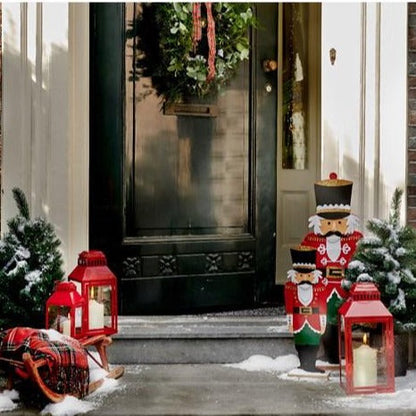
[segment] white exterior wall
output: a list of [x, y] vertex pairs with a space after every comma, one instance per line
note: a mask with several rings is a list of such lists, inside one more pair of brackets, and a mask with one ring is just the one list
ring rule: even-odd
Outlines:
[[[343, 178], [353, 180], [353, 212], [361, 218], [363, 228], [367, 219], [373, 217], [385, 218], [388, 214], [392, 194], [397, 186], [406, 190], [407, 138], [407, 3], [322, 3], [322, 154], [321, 175], [323, 179], [333, 171]], [[330, 64], [329, 51], [332, 47], [336, 49], [336, 60], [334, 65]], [[402, 221], [405, 222], [405, 197], [402, 204]]]
[[20, 187], [27, 196], [32, 216], [44, 216], [54, 225], [58, 236], [61, 240], [66, 271], [70, 271], [76, 264], [78, 253], [88, 248], [88, 181], [89, 95], [89, 4], [45, 3], [3, 3], [3, 120], [2, 196], [1, 200], [2, 220], [1, 229], [3, 233], [7, 230], [7, 220], [17, 212], [11, 191], [12, 187]]

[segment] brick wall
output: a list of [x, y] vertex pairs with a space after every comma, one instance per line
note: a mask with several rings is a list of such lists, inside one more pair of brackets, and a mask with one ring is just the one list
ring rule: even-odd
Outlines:
[[408, 6], [408, 162], [407, 211], [407, 223], [416, 227], [416, 3], [409, 3]]

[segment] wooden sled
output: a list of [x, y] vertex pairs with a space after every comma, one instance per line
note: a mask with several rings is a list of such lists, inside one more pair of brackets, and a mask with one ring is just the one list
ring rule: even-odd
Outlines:
[[[39, 389], [48, 400], [55, 403], [61, 402], [67, 394], [61, 394], [53, 391], [45, 384], [38, 370], [47, 364], [47, 360], [43, 359], [33, 360], [31, 353], [23, 353], [22, 357], [22, 361], [8, 359], [0, 357], [0, 361], [7, 363], [9, 368], [7, 385], [7, 389], [12, 389], [16, 375], [25, 380], [30, 379]], [[98, 335], [92, 337], [86, 338], [79, 341], [86, 350], [89, 356], [102, 368], [108, 372], [106, 376], [89, 384], [87, 394], [90, 394], [99, 388], [107, 378], [118, 379], [124, 374], [124, 367], [120, 366], [114, 368], [110, 370], [106, 351], [106, 347], [111, 344], [112, 339], [104, 335]], [[86, 347], [95, 347], [100, 357], [101, 362], [100, 364]], [[80, 397], [76, 394], [70, 394], [78, 398]]]

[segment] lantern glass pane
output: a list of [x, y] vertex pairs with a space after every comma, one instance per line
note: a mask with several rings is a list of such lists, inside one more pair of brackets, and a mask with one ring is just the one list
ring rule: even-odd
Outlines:
[[104, 324], [107, 328], [112, 326], [112, 304], [111, 300], [112, 296], [112, 290], [111, 286], [107, 285], [109, 286], [103, 286], [99, 289], [101, 289], [101, 300], [104, 306]]
[[91, 286], [89, 289], [88, 315], [89, 329], [100, 329], [104, 328], [104, 305], [102, 301], [102, 297], [101, 292], [102, 294], [101, 286]]
[[70, 336], [71, 324], [70, 307], [65, 306], [51, 305], [48, 309], [48, 328], [57, 330], [59, 332], [65, 335]]
[[353, 325], [352, 332], [352, 384], [353, 388], [366, 388], [378, 385], [383, 385], [387, 383], [387, 367], [386, 352], [385, 325], [381, 323], [362, 323]]
[[81, 334], [82, 330], [82, 306], [75, 308], [75, 334], [77, 335]]

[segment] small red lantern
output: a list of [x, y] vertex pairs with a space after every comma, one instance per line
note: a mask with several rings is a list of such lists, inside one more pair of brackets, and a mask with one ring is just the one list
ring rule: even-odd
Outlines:
[[354, 284], [351, 289], [349, 298], [339, 309], [339, 344], [340, 364], [342, 360], [342, 352], [344, 352], [345, 360], [345, 373], [340, 366], [340, 382], [348, 394], [395, 392], [394, 369], [394, 353], [393, 318], [391, 314], [380, 300], [380, 293], [375, 284], [368, 282]]
[[59, 332], [65, 335], [75, 338], [83, 338], [83, 311], [85, 302], [83, 297], [78, 293], [75, 284], [70, 282], [63, 282], [59, 281], [55, 283], [55, 290], [46, 302], [46, 328], [56, 329]]
[[101, 334], [110, 335], [117, 332], [117, 284], [116, 277], [107, 266], [107, 261], [105, 255], [100, 251], [84, 251], [79, 255], [78, 264], [69, 276], [69, 280], [75, 283], [78, 290], [85, 299], [85, 309], [83, 325], [84, 336], [89, 336]]

